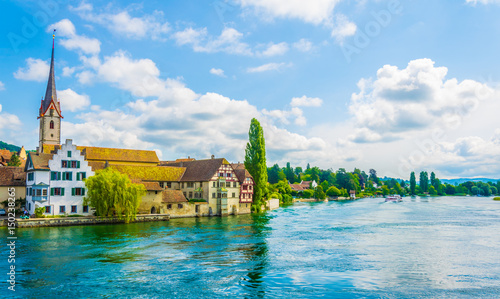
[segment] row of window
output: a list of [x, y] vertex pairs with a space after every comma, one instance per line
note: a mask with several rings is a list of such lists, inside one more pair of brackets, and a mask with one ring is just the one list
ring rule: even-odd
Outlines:
[[80, 161], [74, 161], [66, 160], [62, 160], [61, 163], [61, 167], [64, 168], [80, 168]]
[[[217, 195], [217, 198], [226, 198], [228, 197], [227, 193], [212, 193], [212, 198], [216, 198]], [[232, 194], [232, 198], [235, 198], [236, 197], [236, 193], [233, 192]]]
[[[166, 184], [167, 188], [171, 188], [172, 187], [171, 182], [166, 182]], [[165, 182], [159, 182], [160, 187], [163, 188], [165, 187]]]
[[199, 199], [203, 198], [203, 196], [202, 192], [194, 192], [194, 198], [193, 196], [193, 192], [191, 191], [188, 193], [189, 197], [188, 195], [187, 197], [187, 192], [183, 192], [184, 196], [189, 199], [194, 199], [192, 198]]
[[223, 172], [219, 173], [219, 177], [232, 177], [232, 173], [221, 173]]
[[[71, 205], [70, 208], [70, 212], [73, 213], [78, 213], [78, 206], [76, 205]], [[66, 206], [61, 205], [60, 207], [59, 205], [59, 213], [66, 213]], [[45, 213], [51, 214], [51, 206], [45, 206]], [[88, 205], [84, 205], [82, 211], [84, 213], [88, 213], [89, 209]]]
[[[183, 208], [183, 204], [177, 204], [177, 208], [180, 209], [182, 209]], [[168, 204], [167, 207], [167, 209], [172, 209], [172, 204]]]
[[243, 185], [243, 188], [241, 189], [246, 190], [252, 190], [253, 188], [253, 186], [251, 185]]
[[[230, 188], [231, 186], [231, 182], [217, 182], [213, 182], [213, 187], [226, 188]], [[232, 182], [233, 183], [232, 186], [233, 188], [237, 188], [238, 187], [238, 183], [236, 182]]]
[[[28, 188], [27, 191], [27, 195], [32, 196], [47, 196], [49, 190], [45, 189], [38, 189]], [[65, 188], [57, 187], [53, 188], [50, 188], [50, 195], [53, 196], [64, 196], [65, 194]], [[84, 196], [85, 194], [85, 188], [71, 188], [73, 197], [74, 196]]]
[[[66, 181], [71, 181], [73, 178], [73, 172], [51, 172], [51, 180], [55, 181], [59, 180]], [[86, 178], [86, 172], [77, 172], [76, 175], [76, 179], [77, 181], [81, 181]]]

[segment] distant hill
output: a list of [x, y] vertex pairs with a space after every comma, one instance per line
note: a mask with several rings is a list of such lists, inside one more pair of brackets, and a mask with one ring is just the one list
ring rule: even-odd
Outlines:
[[17, 152], [22, 148], [20, 147], [0, 141], [0, 149], [6, 149], [12, 152]]
[[457, 179], [440, 179], [441, 183], [447, 183], [452, 185], [464, 183], [469, 181], [476, 182], [484, 182], [482, 183], [493, 182], [495, 183], [500, 180], [498, 179], [486, 178], [461, 178]]

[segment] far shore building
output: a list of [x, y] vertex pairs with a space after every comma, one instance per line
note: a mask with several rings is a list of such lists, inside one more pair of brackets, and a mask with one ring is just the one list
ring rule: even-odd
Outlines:
[[309, 189], [315, 189], [318, 185], [316, 181], [314, 180], [310, 181], [301, 181], [300, 186], [301, 184], [301, 186], [304, 190]]

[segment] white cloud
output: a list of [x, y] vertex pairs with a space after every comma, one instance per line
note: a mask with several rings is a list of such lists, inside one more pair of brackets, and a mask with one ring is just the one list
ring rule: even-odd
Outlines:
[[86, 94], [81, 95], [69, 88], [65, 90], [57, 91], [59, 100], [61, 105], [61, 111], [69, 111], [73, 112], [87, 108], [90, 104], [90, 100], [89, 96], [85, 95]]
[[2, 112], [2, 106], [0, 103], [0, 135], [5, 138], [7, 138], [3, 136], [8, 136], [10, 137], [16, 134], [18, 134], [20, 127], [22, 124], [18, 117], [16, 115], [10, 114], [6, 112]]
[[303, 115], [303, 111], [299, 108], [295, 107], [288, 111], [286, 110], [273, 110], [269, 111], [265, 109], [262, 110], [262, 114], [267, 116], [278, 121], [283, 124], [286, 125], [290, 124], [290, 119], [293, 119], [295, 124], [301, 126], [305, 126], [307, 123], [306, 119]]
[[27, 65], [25, 68], [21, 67], [13, 74], [16, 79], [31, 81], [36, 81], [41, 82], [48, 79], [50, 67], [48, 63], [40, 59], [29, 58], [25, 60]]
[[298, 19], [308, 23], [311, 23], [316, 25], [328, 22], [336, 5], [341, 0], [311, 0], [307, 1], [295, 0], [237, 0], [242, 7], [253, 9], [255, 13], [264, 17], [265, 18], [285, 18]]
[[176, 32], [171, 36], [179, 46], [188, 45], [192, 46], [194, 52], [198, 52], [213, 53], [222, 52], [230, 54], [234, 54], [251, 56], [253, 53], [248, 44], [240, 41], [244, 35], [233, 28], [225, 28], [218, 37], [213, 37], [209, 35], [206, 28], [199, 29], [187, 28], [185, 30]]
[[83, 19], [103, 26], [115, 34], [127, 36], [128, 38], [139, 39], [150, 38], [153, 40], [166, 40], [166, 35], [170, 30], [169, 23], [163, 20], [163, 13], [160, 11], [156, 11], [150, 15], [145, 15], [141, 17], [132, 17], [128, 11], [119, 11], [114, 14], [108, 13], [95, 13], [92, 5], [84, 2], [79, 6], [72, 9], [78, 13]]
[[222, 77], [226, 77], [224, 73], [224, 70], [215, 68], [211, 68], [209, 72], [214, 75]]
[[77, 69], [74, 67], [64, 67], [63, 70], [62, 76], [67, 77], [71, 76], [75, 71]]
[[281, 55], [285, 54], [289, 49], [289, 47], [287, 43], [286, 42], [282, 42], [277, 44], [271, 43], [270, 42], [267, 46], [267, 49], [259, 53], [259, 55], [263, 56], [268, 57], [274, 56]]
[[64, 19], [47, 27], [47, 32], [51, 32], [53, 29], [57, 29], [56, 34], [64, 38], [60, 40], [62, 46], [69, 50], [76, 50], [82, 53], [87, 54], [92, 54], [94, 55], [100, 53], [100, 41], [94, 38], [90, 38], [83, 36], [77, 34], [74, 26], [72, 22], [68, 19]]
[[336, 17], [334, 26], [331, 33], [331, 36], [335, 38], [340, 43], [342, 43], [346, 37], [352, 36], [356, 33], [357, 27], [354, 23], [348, 20], [346, 16], [339, 14]]
[[297, 98], [298, 97], [292, 98], [290, 105], [293, 107], [297, 107], [301, 106], [308, 107], [319, 107], [321, 106], [323, 102], [322, 99], [318, 98], [311, 98], [304, 95], [303, 97]]
[[349, 109], [354, 118], [358, 131], [350, 138], [356, 142], [366, 142], [389, 141], [407, 136], [407, 132], [424, 130], [437, 126], [446, 126], [470, 114], [476, 108], [480, 101], [490, 98], [494, 94], [494, 90], [484, 84], [471, 80], [465, 80], [461, 82], [454, 78], [446, 80], [447, 67], [435, 67], [433, 61], [428, 59], [411, 60], [405, 69], [399, 69], [395, 66], [386, 65], [377, 71], [377, 77], [374, 81], [369, 79], [362, 79], [358, 82], [359, 92], [352, 95]]
[[308, 40], [303, 38], [293, 44], [294, 48], [302, 52], [307, 52], [311, 51], [313, 47], [312, 42], [311, 42]]
[[5, 90], [5, 86], [3, 82], [0, 81], [0, 91]]
[[271, 71], [279, 71], [286, 67], [290, 67], [293, 65], [290, 63], [267, 63], [269, 64], [260, 65], [262, 66], [248, 68], [247, 71], [249, 73], [253, 73]]
[[466, 0], [466, 3], [469, 3], [475, 5], [479, 3], [482, 4], [486, 5], [489, 4], [500, 4], [500, 0]]

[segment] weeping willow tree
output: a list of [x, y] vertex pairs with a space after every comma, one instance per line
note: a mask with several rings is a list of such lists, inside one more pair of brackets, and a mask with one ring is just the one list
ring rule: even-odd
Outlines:
[[128, 222], [136, 217], [137, 211], [142, 197], [146, 192], [145, 187], [141, 184], [133, 184], [130, 180], [128, 176], [109, 167], [103, 170], [97, 171], [97, 174], [84, 180], [87, 188], [87, 193], [84, 199], [84, 205], [88, 205], [95, 209], [96, 216], [110, 217], [115, 215]]

